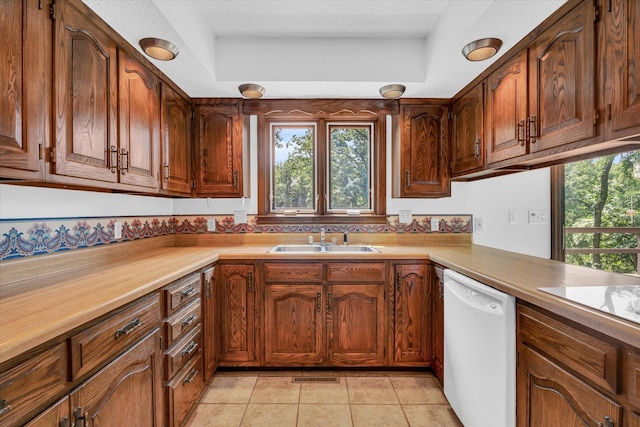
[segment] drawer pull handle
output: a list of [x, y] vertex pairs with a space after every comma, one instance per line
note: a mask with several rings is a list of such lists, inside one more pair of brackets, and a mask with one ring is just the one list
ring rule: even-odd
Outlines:
[[144, 323], [139, 319], [141, 318], [137, 318], [127, 324], [123, 327], [119, 329], [115, 332], [115, 337], [118, 338], [123, 335], [127, 335], [132, 332], [136, 329], [140, 327]]
[[198, 344], [194, 341], [193, 340], [185, 350], [183, 350], [182, 355], [183, 357], [191, 354], [198, 346]]
[[181, 299], [183, 299], [189, 296], [195, 292], [195, 288], [191, 286], [190, 286], [184, 290], [180, 293], [181, 297]]
[[188, 326], [192, 324], [196, 319], [197, 318], [195, 314], [192, 314], [184, 320], [181, 325], [182, 325], [183, 328]]
[[192, 382], [198, 374], [200, 372], [197, 370], [193, 369], [188, 376], [188, 377], [183, 380], [183, 385], [187, 384]]
[[6, 400], [2, 399], [1, 401], [0, 399], [0, 415], [7, 413], [11, 410], [11, 406]]

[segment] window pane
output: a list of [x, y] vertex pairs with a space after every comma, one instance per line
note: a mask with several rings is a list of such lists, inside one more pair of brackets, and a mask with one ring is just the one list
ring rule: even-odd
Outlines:
[[565, 165], [564, 190], [565, 262], [615, 272], [637, 274], [640, 242], [640, 223], [638, 216], [640, 201], [640, 151], [635, 151], [572, 163]]
[[315, 127], [311, 125], [303, 126], [273, 126], [272, 128], [272, 155], [273, 173], [272, 178], [272, 210], [296, 209], [303, 211], [315, 211], [315, 191], [314, 165]]
[[329, 210], [336, 210], [357, 209], [371, 211], [371, 193], [371, 135], [372, 131], [370, 125], [354, 126], [343, 126], [329, 125], [329, 163], [330, 167], [328, 192], [329, 202]]

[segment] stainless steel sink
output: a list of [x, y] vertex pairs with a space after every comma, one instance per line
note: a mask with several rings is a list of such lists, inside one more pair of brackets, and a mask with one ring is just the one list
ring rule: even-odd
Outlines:
[[369, 245], [351, 245], [347, 246], [333, 245], [328, 245], [324, 246], [318, 245], [306, 245], [284, 244], [274, 246], [267, 253], [296, 253], [300, 254], [309, 253], [329, 253], [333, 252], [344, 253], [380, 253], [380, 251]]

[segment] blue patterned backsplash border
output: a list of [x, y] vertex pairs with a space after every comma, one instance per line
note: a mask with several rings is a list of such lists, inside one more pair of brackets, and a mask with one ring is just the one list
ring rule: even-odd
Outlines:
[[[472, 215], [438, 215], [420, 216], [414, 215], [411, 223], [400, 223], [397, 214], [387, 217], [387, 222], [383, 224], [354, 224], [302, 225], [298, 224], [282, 225], [257, 225], [255, 216], [248, 216], [248, 223], [236, 224], [233, 216], [173, 216], [105, 218], [82, 218], [7, 220], [0, 221], [0, 260], [5, 260], [85, 248], [127, 241], [173, 234], [240, 233], [317, 233], [323, 226], [327, 232], [376, 233], [472, 233]], [[431, 230], [431, 217], [438, 217], [439, 230]], [[121, 223], [121, 237], [114, 238], [115, 223]], [[209, 219], [215, 219], [216, 223], [215, 232], [207, 229]]]

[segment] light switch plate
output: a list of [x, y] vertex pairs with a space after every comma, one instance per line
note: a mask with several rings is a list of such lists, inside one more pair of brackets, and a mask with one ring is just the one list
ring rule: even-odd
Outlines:
[[412, 223], [413, 219], [411, 210], [400, 210], [399, 213], [399, 222], [403, 224], [408, 224]]
[[121, 239], [122, 237], [122, 230], [123, 226], [122, 222], [116, 221], [113, 226], [113, 234], [114, 239]]
[[473, 219], [474, 227], [474, 232], [482, 232], [483, 230], [483, 218], [481, 217], [476, 217]]
[[436, 217], [432, 217], [431, 220], [431, 231], [434, 232], [439, 232], [439, 219]]
[[518, 220], [518, 215], [517, 210], [513, 209], [511, 209], [510, 211], [509, 209], [509, 214], [508, 218], [509, 224], [517, 224]]
[[247, 211], [245, 210], [234, 210], [234, 223], [236, 224], [240, 224], [247, 223]]
[[529, 210], [529, 224], [547, 224], [548, 222], [548, 218], [546, 213], [545, 210]]
[[210, 218], [208, 219], [207, 220], [207, 231], [211, 232], [216, 231], [216, 222], [215, 218]]

